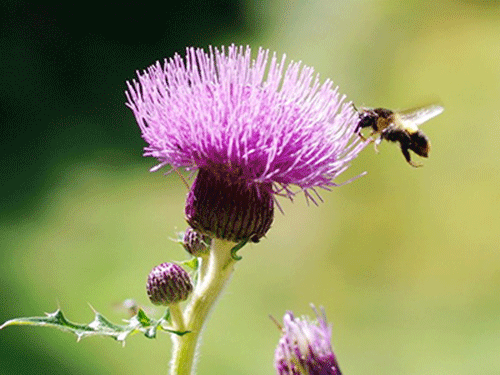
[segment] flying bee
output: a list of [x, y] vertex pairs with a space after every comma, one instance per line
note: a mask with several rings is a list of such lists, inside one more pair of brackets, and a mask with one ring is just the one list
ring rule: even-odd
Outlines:
[[402, 153], [408, 163], [414, 167], [419, 167], [423, 164], [412, 161], [409, 150], [422, 157], [428, 157], [430, 149], [430, 142], [426, 135], [417, 127], [424, 123], [442, 113], [444, 109], [441, 105], [434, 104], [432, 105], [401, 111], [394, 111], [383, 108], [367, 109], [369, 108], [362, 108], [358, 111], [360, 120], [357, 127], [357, 132], [362, 139], [367, 140], [361, 133], [361, 129], [371, 127], [372, 129], [370, 136], [379, 136], [375, 141], [375, 149], [384, 140], [395, 142], [399, 142]]

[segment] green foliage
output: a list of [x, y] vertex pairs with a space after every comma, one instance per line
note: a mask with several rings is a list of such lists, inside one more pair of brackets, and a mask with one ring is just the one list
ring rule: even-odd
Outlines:
[[170, 314], [168, 308], [163, 317], [157, 320], [148, 317], [142, 309], [138, 309], [137, 313], [128, 320], [124, 320], [127, 324], [122, 325], [114, 324], [98, 312], [94, 310], [95, 316], [93, 321], [88, 324], [79, 324], [71, 322], [66, 318], [61, 310], [57, 309], [54, 313], [46, 313], [46, 317], [32, 317], [16, 318], [8, 321], [1, 325], [0, 330], [7, 326], [18, 325], [43, 326], [52, 327], [68, 332], [74, 333], [77, 337], [77, 341], [90, 336], [107, 336], [124, 343], [126, 338], [130, 335], [141, 332], [148, 338], [155, 338], [158, 330], [162, 330], [174, 334], [181, 336], [189, 331], [181, 332], [170, 329], [166, 327], [170, 320]]

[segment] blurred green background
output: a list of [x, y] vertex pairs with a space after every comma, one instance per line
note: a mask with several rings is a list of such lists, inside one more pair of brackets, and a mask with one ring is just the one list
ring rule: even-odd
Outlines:
[[[93, 318], [88, 303], [116, 323], [127, 315], [116, 306], [129, 297], [150, 308], [144, 286], [150, 268], [164, 261], [186, 259], [183, 249], [169, 239], [184, 229], [183, 208], [186, 190], [176, 175], [149, 174], [148, 170], [156, 161], [141, 157], [143, 142], [131, 111], [125, 107], [125, 81], [134, 78], [135, 71], [191, 46], [246, 44], [268, 48], [315, 67], [323, 79], [330, 77], [357, 106], [410, 107], [439, 99], [446, 112], [423, 126], [434, 147], [423, 169], [410, 168], [396, 145], [382, 144], [378, 155], [369, 146], [342, 177], [342, 181], [367, 170], [368, 174], [355, 182], [322, 194], [325, 202], [318, 207], [308, 206], [301, 196], [293, 204], [281, 200], [286, 215], [277, 213], [272, 229], [261, 243], [245, 247], [233, 278], [204, 332], [198, 374], [273, 374], [273, 355], [280, 333], [268, 317], [269, 313], [280, 320], [286, 310], [312, 315], [309, 304], [323, 305], [333, 326], [333, 342], [344, 374], [500, 374], [500, 104], [500, 5], [498, 1], [334, 1], [330, 0], [270, 1], [192, 0], [175, 3], [128, 4], [3, 1], [0, 7], [0, 64], [2, 75], [0, 90], [1, 133], [0, 322], [18, 316], [42, 315], [61, 306], [71, 321], [88, 322]], [[129, 339], [124, 347], [110, 339], [92, 338], [76, 343], [73, 335], [45, 328], [9, 327], [0, 332], [0, 374], [166, 374], [171, 342], [166, 333], [153, 341], [138, 335]]]

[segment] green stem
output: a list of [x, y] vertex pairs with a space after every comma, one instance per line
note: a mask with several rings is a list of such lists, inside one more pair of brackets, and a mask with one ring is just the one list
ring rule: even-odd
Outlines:
[[169, 305], [170, 314], [174, 329], [177, 331], [182, 332], [186, 331], [183, 314], [178, 303], [177, 303]]
[[191, 333], [181, 336], [172, 335], [174, 343], [173, 354], [170, 371], [170, 375], [189, 375], [194, 374], [196, 355], [196, 351], [203, 326], [211, 310], [232, 274], [236, 262], [231, 256], [231, 249], [236, 245], [235, 243], [213, 238], [206, 273], [203, 278], [199, 280], [184, 314], [185, 329]]
[[209, 261], [209, 254], [204, 254], [204, 255], [198, 258], [200, 262], [198, 277], [199, 277], [199, 282], [200, 284], [202, 280], [204, 280], [209, 268], [208, 269]]

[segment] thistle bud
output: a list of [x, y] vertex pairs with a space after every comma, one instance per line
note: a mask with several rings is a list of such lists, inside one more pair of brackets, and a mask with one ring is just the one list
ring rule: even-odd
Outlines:
[[148, 277], [147, 284], [147, 294], [152, 303], [156, 305], [168, 305], [181, 302], [186, 300], [193, 289], [193, 286], [189, 274], [181, 267], [173, 263], [163, 263], [153, 268]]
[[209, 253], [211, 241], [210, 237], [199, 232], [189, 227], [184, 233], [183, 240], [182, 244], [186, 251], [195, 257], [204, 255]]

